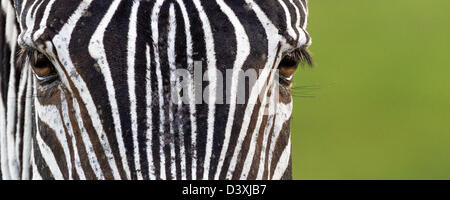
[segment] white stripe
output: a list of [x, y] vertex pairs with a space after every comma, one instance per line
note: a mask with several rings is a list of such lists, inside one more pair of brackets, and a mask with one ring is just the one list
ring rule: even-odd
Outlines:
[[152, 110], [152, 94], [153, 94], [151, 86], [152, 81], [151, 80], [151, 63], [150, 50], [151, 50], [148, 44], [146, 46], [146, 54], [147, 68], [146, 79], [147, 83], [146, 90], [146, 95], [147, 111], [146, 109], [147, 115], [147, 131], [146, 135], [147, 159], [148, 163], [149, 179], [152, 180], [156, 180], [155, 172], [155, 168], [153, 158], [152, 143], [153, 145], [153, 124], [152, 119], [153, 121]]
[[34, 40], [36, 40], [42, 35], [45, 30], [47, 26], [47, 21], [52, 7], [55, 1], [56, 0], [50, 0], [46, 7], [45, 12], [44, 10], [44, 15], [42, 16], [39, 29], [35, 31], [34, 36], [33, 35]]
[[[25, 42], [25, 43], [29, 45], [34, 46], [34, 41], [32, 37], [32, 34], [34, 30], [34, 26], [36, 22], [36, 18], [35, 16], [38, 10], [44, 1], [36, 1], [28, 8], [27, 13], [25, 16], [26, 31], [21, 33], [21, 34], [19, 37], [23, 39]], [[34, 11], [36, 12], [32, 13], [33, 9], [33, 8], [35, 8]]]
[[288, 143], [283, 151], [279, 160], [275, 168], [274, 175], [273, 173], [272, 180], [280, 180], [286, 171], [288, 166], [289, 166], [289, 161], [291, 154], [291, 137], [289, 137]]
[[32, 180], [43, 180], [42, 176], [41, 176], [39, 171], [38, 171], [36, 162], [35, 161], [34, 150], [34, 146], [32, 142], [31, 148], [31, 152], [33, 152], [32, 155], [31, 161], [32, 165]]
[[[53, 176], [56, 180], [62, 180], [64, 179], [61, 171], [58, 165], [55, 157], [52, 151], [42, 139], [40, 133], [39, 128], [37, 128], [36, 133], [36, 138], [39, 150], [40, 150], [42, 158], [43, 158]], [[36, 114], [36, 125], [37, 123], [38, 117]], [[35, 103], [38, 101], [35, 97]]]
[[[0, 98], [0, 162], [1, 166], [0, 171], [2, 171], [2, 180], [6, 180], [10, 179], [9, 174], [9, 170], [7, 164], [7, 151], [6, 146], [7, 148], [6, 131], [6, 122], [5, 117], [6, 119], [6, 114], [5, 105], [3, 101], [3, 98]], [[4, 97], [1, 91], [0, 92], [0, 97]]]
[[[111, 108], [111, 112], [115, 128], [115, 132], [118, 144], [120, 155], [122, 160], [122, 164], [126, 173], [127, 179], [130, 179], [130, 173], [122, 132], [120, 115], [116, 98], [116, 94], [109, 65], [107, 59], [103, 41], [105, 32], [107, 27], [119, 6], [121, 1], [122, 0], [114, 0], [103, 18], [97, 28], [90, 41], [89, 47], [89, 52], [92, 58], [96, 60], [99, 66], [104, 77], [104, 80], [106, 85], [106, 89], [108, 93], [108, 99], [110, 103]], [[111, 150], [108, 150], [106, 153], [109, 159], [108, 160], [111, 167], [114, 173], [113, 174], [115, 179], [121, 179], [113, 156]], [[106, 146], [107, 141], [105, 138], [105, 144]], [[105, 137], [99, 137], [100, 139]], [[105, 132], [100, 132], [103, 134]], [[99, 124], [102, 122], [98, 122]]]
[[43, 180], [43, 179], [39, 172], [35, 163], [33, 163], [32, 168], [32, 180]]
[[61, 92], [61, 110], [63, 118], [63, 123], [66, 125], [69, 137], [71, 138], [74, 155], [74, 166], [80, 180], [84, 180], [87, 178], [86, 177], [82, 168], [81, 161], [79, 156], [77, 142], [75, 136], [73, 132], [73, 128], [70, 120], [69, 113], [69, 109], [68, 105], [67, 100], [63, 92]]
[[[299, 46], [304, 46], [302, 45], [310, 46], [312, 44], [312, 40], [310, 37], [308, 42], [307, 40], [306, 42], [306, 35], [309, 35], [306, 29], [306, 28], [308, 21], [308, 15], [309, 15], [307, 6], [302, 3], [302, 1], [300, 1], [300, 3], [302, 7], [302, 11], [305, 12], [305, 18], [304, 22], [301, 26], [302, 31], [304, 38], [303, 36], [301, 41], [299, 41]], [[306, 43], [307, 42], [309, 43]]]
[[215, 179], [219, 179], [220, 173], [220, 169], [222, 168], [228, 148], [235, 115], [236, 105], [237, 91], [239, 78], [239, 74], [242, 72], [242, 68], [246, 60], [250, 53], [250, 46], [249, 39], [245, 30], [245, 29], [231, 8], [222, 0], [218, 0], [217, 2], [221, 8], [222, 12], [226, 14], [233, 25], [234, 26], [237, 45], [237, 49], [236, 58], [233, 69], [231, 89], [230, 94], [231, 94], [229, 103], [230, 105], [225, 132], [225, 136], [217, 168], [215, 176]]
[[[192, 76], [189, 76], [187, 81], [189, 85], [187, 94], [190, 101], [189, 104], [190, 115], [191, 127], [191, 150], [188, 150], [192, 153], [191, 160], [191, 169], [192, 179], [196, 179], [197, 163], [197, 153], [196, 149], [197, 131], [196, 106], [195, 101], [195, 90]], [[177, 0], [177, 2], [180, 6], [180, 9], [182, 13], [185, 25], [186, 43], [186, 49], [188, 69], [193, 74], [193, 60], [192, 56], [193, 54], [191, 30], [190, 31], [191, 24], [190, 26], [189, 16], [183, 1], [181, 0]], [[186, 175], [183, 173], [184, 180]]]
[[6, 18], [5, 30], [9, 30], [2, 34], [5, 34], [6, 41], [8, 44], [11, 50], [15, 49], [15, 47], [17, 43], [18, 30], [17, 29], [15, 10], [10, 0], [2, 0], [1, 3], [2, 8], [5, 12]]
[[[290, 2], [295, 9], [298, 17], [297, 18], [296, 27], [298, 31], [299, 35], [299, 39], [298, 44], [299, 47], [303, 46], [307, 41], [305, 40], [307, 39], [306, 36], [307, 33], [305, 29], [307, 17], [307, 14], [305, 14], [305, 22], [302, 26], [300, 23], [301, 23], [301, 13], [298, 7], [294, 4], [293, 0], [290, 0]], [[303, 6], [301, 2], [300, 0], [300, 4]], [[293, 78], [292, 76], [291, 78]]]
[[[175, 88], [176, 92], [172, 91], [175, 89], [172, 87], [178, 87], [178, 82], [175, 75], [176, 67], [176, 54], [175, 50], [176, 34], [176, 28], [177, 28], [175, 12], [173, 4], [171, 4], [169, 10], [169, 16], [168, 39], [168, 57], [169, 65], [171, 72], [170, 71], [171, 92], [172, 96], [175, 92], [177, 96], [178, 95], [177, 99], [181, 98], [178, 92], [178, 88]], [[170, 129], [170, 144], [171, 164], [171, 178], [172, 180], [176, 179], [176, 163], [175, 140], [175, 134], [174, 130], [175, 128], [174, 123], [172, 123], [172, 127]], [[176, 102], [169, 102], [169, 113], [170, 111], [169, 118], [170, 122], [174, 121], [174, 115], [178, 114], [173, 112], [173, 104]], [[181, 132], [179, 135], [182, 136]]]
[[71, 171], [72, 167], [71, 158], [68, 144], [63, 125], [63, 122], [60, 115], [57, 107], [52, 105], [41, 105], [38, 99], [36, 97], [35, 104], [35, 109], [37, 113], [36, 114], [40, 120], [46, 124], [50, 128], [53, 130], [58, 141], [61, 145], [62, 146], [64, 155], [67, 163], [67, 167], [69, 172], [69, 177], [67, 178], [71, 179], [72, 175]]
[[[7, 148], [5, 159], [7, 158], [7, 162], [6, 160], [4, 164], [2, 161], [2, 165], [7, 164], [8, 166], [4, 171], [3, 168], [1, 173], [6, 172], [10, 179], [14, 179], [15, 180], [19, 179], [18, 163], [16, 159], [16, 154], [14, 146], [15, 141], [14, 136], [14, 127], [16, 120], [16, 77], [16, 72], [15, 67], [10, 67], [10, 74], [8, 86], [7, 105], [8, 106], [7, 111], [6, 137], [6, 143], [5, 147]], [[14, 66], [13, 56], [11, 56], [11, 61], [10, 66]], [[10, 51], [15, 53], [15, 48]], [[9, 174], [5, 171], [9, 169]], [[2, 158], [3, 160], [3, 155]]]
[[[6, 112], [3, 100], [3, 98], [0, 98], [0, 147], [0, 160], [2, 175], [2, 179], [4, 180], [8, 180], [10, 179], [9, 170], [7, 162], [7, 151], [6, 126], [6, 119], [5, 121], [6, 116]], [[3, 96], [3, 93], [2, 95], [0, 91], [1, 96]]]
[[84, 144], [88, 159], [93, 171], [98, 179], [103, 180], [105, 179], [101, 167], [94, 149], [94, 147], [84, 126], [84, 122], [83, 122], [79, 105], [75, 99], [73, 99], [73, 107], [75, 111], [75, 114], [82, 139]]
[[[15, 92], [12, 92], [11, 89], [15, 89], [15, 86], [11, 86], [11, 78], [15, 79], [15, 68], [16, 67], [11, 67], [11, 74], [9, 78], [8, 85], [7, 102], [4, 102], [3, 103], [3, 99], [0, 99], [0, 148], [1, 169], [2, 173], [2, 177], [5, 181], [15, 177], [15, 175], [10, 174], [9, 163], [9, 155], [8, 151], [9, 143], [8, 139], [11, 139], [9, 135], [9, 130], [15, 122], [8, 119], [15, 117], [9, 115], [15, 115], [15, 112], [13, 112], [12, 108], [15, 108], [15, 105], [10, 105], [11, 101], [15, 103], [11, 98], [15, 98], [15, 96], [10, 96], [10, 94], [15, 95]], [[1, 0], [1, 6], [6, 15], [6, 19], [5, 30], [10, 30], [3, 34], [5, 34], [6, 41], [9, 45], [11, 52], [15, 52], [17, 35], [16, 22], [14, 9], [9, 0]], [[10, 65], [14, 66], [14, 53], [12, 53], [10, 57]], [[13, 123], [12, 124], [8, 126], [9, 123]], [[5, 107], [5, 103], [6, 103], [7, 108]]]
[[[22, 15], [24, 11], [26, 4], [27, 6], [28, 0], [24, 0], [22, 3], [22, 5], [20, 15]], [[22, 31], [24, 27], [23, 26], [22, 24], [21, 31]], [[21, 18], [21, 16], [17, 16], [20, 18]], [[6, 0], [4, 1], [8, 1], [10, 0]], [[21, 21], [20, 19], [19, 21]]]
[[[260, 161], [256, 180], [261, 180], [263, 177], [264, 171], [265, 169], [266, 153], [268, 150], [268, 145], [269, 147], [268, 141], [268, 137], [272, 128], [274, 124], [274, 119], [276, 115], [272, 113], [268, 118], [268, 122], [265, 128], [264, 133], [261, 150]], [[274, 109], [277, 105], [278, 106], [275, 102], [275, 91], [276, 93], [275, 87], [272, 87], [269, 109], [271, 111], [274, 113]]]
[[[179, 125], [178, 129], [179, 135], [180, 156], [181, 162], [180, 161], [181, 173], [181, 178], [182, 180], [186, 180], [187, 179], [186, 174], [186, 150], [184, 136], [185, 134], [183, 129], [183, 125]], [[178, 110], [181, 111], [182, 109], [183, 104], [180, 99], [178, 106]], [[178, 89], [177, 94], [180, 94], [181, 90], [181, 87], [178, 81], [177, 83], [177, 87]], [[180, 98], [181, 100], [181, 97]]]
[[305, 29], [307, 25], [308, 20], [309, 12], [307, 5], [304, 5], [302, 1], [300, 1], [300, 3], [302, 7], [302, 9], [305, 13], [305, 20], [303, 25], [302, 26], [303, 29]]
[[55, 157], [53, 153], [49, 147], [45, 143], [42, 139], [39, 130], [36, 134], [37, 143], [41, 152], [42, 157], [45, 161], [46, 165], [47, 164], [49, 169], [56, 180], [62, 180], [64, 179], [61, 171], [58, 165]]
[[[23, 135], [22, 135], [24, 130], [20, 130], [21, 124], [24, 121], [20, 120], [20, 118], [23, 113], [25, 118], [26, 114], [24, 114], [24, 108], [22, 105], [24, 104], [23, 100], [22, 100], [25, 94], [26, 86], [27, 88], [28, 73], [27, 73], [29, 68], [25, 67], [23, 67], [20, 74], [19, 82], [19, 86], [17, 100], [17, 118], [15, 132], [15, 152], [17, 152], [16, 157], [15, 159], [19, 161], [20, 163], [19, 154], [20, 150], [21, 152], [20, 146]], [[21, 131], [23, 132], [19, 132], [19, 130]]]
[[214, 132], [215, 112], [216, 95], [217, 79], [217, 73], [215, 49], [214, 39], [210, 23], [209, 18], [205, 12], [199, 0], [193, 0], [195, 6], [199, 13], [200, 20], [203, 28], [205, 39], [207, 62], [207, 71], [209, 84], [208, 116], [208, 120], [206, 146], [205, 157], [204, 162], [203, 179], [208, 179], [210, 161], [211, 161], [212, 148]]
[[16, 71], [14, 58], [15, 58], [14, 52], [16, 52], [16, 42], [17, 32], [15, 22], [15, 18], [13, 8], [10, 2], [2, 1], [2, 9], [6, 10], [6, 23], [5, 30], [12, 30], [5, 33], [6, 41], [9, 45], [11, 51], [10, 62], [10, 75], [8, 85], [8, 89], [6, 107], [7, 105], [6, 114], [6, 124], [4, 124], [6, 128], [5, 132], [2, 133], [2, 146], [1, 144], [2, 151], [1, 155], [2, 175], [5, 179], [12, 179], [16, 180], [19, 179], [19, 165], [16, 154], [15, 149], [15, 145], [14, 131], [16, 119], [15, 120], [16, 114]]
[[135, 84], [136, 86], [135, 73], [135, 62], [137, 30], [137, 19], [138, 9], [140, 5], [140, 1], [134, 1], [131, 11], [130, 22], [129, 26], [128, 39], [128, 47], [127, 51], [128, 53], [127, 57], [128, 69], [128, 77], [129, 95], [131, 115], [131, 126], [133, 141], [134, 162], [135, 166], [136, 175], [138, 180], [143, 180], [140, 159], [139, 146], [137, 128], [138, 130], [137, 119], [137, 106], [136, 89]]
[[[273, 134], [270, 143], [269, 155], [268, 160], [269, 162], [268, 167], [269, 173], [269, 179], [272, 175], [270, 173], [272, 167], [270, 161], [272, 160], [275, 147], [281, 132], [283, 128], [283, 124], [288, 120], [290, 119], [292, 113], [292, 109], [293, 103], [292, 101], [288, 104], [278, 103], [277, 114], [274, 126]], [[282, 158], [280, 158], [280, 161], [282, 161]], [[290, 138], [289, 141], [290, 143]]]
[[152, 39], [153, 39], [154, 54], [156, 66], [156, 73], [158, 85], [159, 102], [160, 118], [160, 147], [160, 179], [166, 179], [165, 162], [164, 149], [163, 151], [164, 143], [164, 138], [161, 134], [165, 133], [164, 123], [165, 125], [164, 105], [163, 84], [161, 71], [160, 67], [159, 46], [158, 42], [159, 40], [159, 31], [158, 22], [159, 14], [162, 4], [165, 0], [157, 0], [152, 11], [151, 20]]
[[32, 129], [33, 123], [32, 114], [32, 102], [34, 97], [33, 94], [33, 85], [32, 72], [30, 68], [27, 68], [28, 78], [28, 83], [26, 92], [25, 113], [24, 124], [23, 141], [22, 172], [22, 179], [27, 180], [31, 178], [30, 176], [30, 172], [32, 149]]
[[298, 35], [300, 40], [303, 39], [303, 40], [307, 38], [304, 37], [304, 33], [300, 24], [301, 20], [301, 14], [298, 7], [297, 6], [293, 1], [294, 0], [289, 0], [290, 4], [294, 7], [296, 14], [297, 18], [296, 22], [295, 27], [296, 28], [298, 33], [300, 34]]

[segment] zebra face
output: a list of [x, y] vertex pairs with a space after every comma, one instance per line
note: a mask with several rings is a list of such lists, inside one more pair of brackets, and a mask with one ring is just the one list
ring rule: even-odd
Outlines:
[[69, 0], [65, 1], [45, 0], [15, 0], [14, 4], [20, 31], [18, 41], [22, 49], [19, 58], [27, 83], [33, 85], [33, 140], [32, 173], [34, 178], [81, 179], [291, 179], [290, 120], [292, 109], [291, 87], [295, 70], [302, 60], [311, 61], [306, 49], [310, 44], [310, 37], [306, 31], [307, 15], [306, 0], [239, 0], [235, 1], [215, 0], [156, 0], [152, 1], [136, 0]]

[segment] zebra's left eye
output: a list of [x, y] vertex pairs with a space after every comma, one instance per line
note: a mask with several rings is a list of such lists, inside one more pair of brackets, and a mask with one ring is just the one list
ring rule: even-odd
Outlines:
[[57, 78], [57, 74], [55, 68], [49, 59], [44, 54], [37, 52], [36, 51], [31, 59], [30, 57], [30, 63], [35, 74], [38, 80], [43, 83], [47, 82], [52, 81]]

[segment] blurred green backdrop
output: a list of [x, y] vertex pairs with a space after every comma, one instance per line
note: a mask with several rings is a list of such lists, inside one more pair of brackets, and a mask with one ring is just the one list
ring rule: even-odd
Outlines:
[[313, 38], [313, 44], [310, 49], [316, 62], [314, 69], [304, 68], [297, 72], [294, 85], [295, 102], [292, 123], [294, 179], [450, 179], [450, 0], [310, 0], [309, 31]]

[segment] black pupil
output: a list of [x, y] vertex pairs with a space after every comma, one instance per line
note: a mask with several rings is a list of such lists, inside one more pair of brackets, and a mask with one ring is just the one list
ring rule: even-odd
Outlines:
[[293, 67], [297, 66], [297, 61], [291, 58], [287, 57], [285, 57], [280, 63], [280, 67]]
[[51, 66], [51, 65], [50, 61], [42, 54], [37, 56], [36, 63], [34, 65], [35, 68], [46, 68]]

